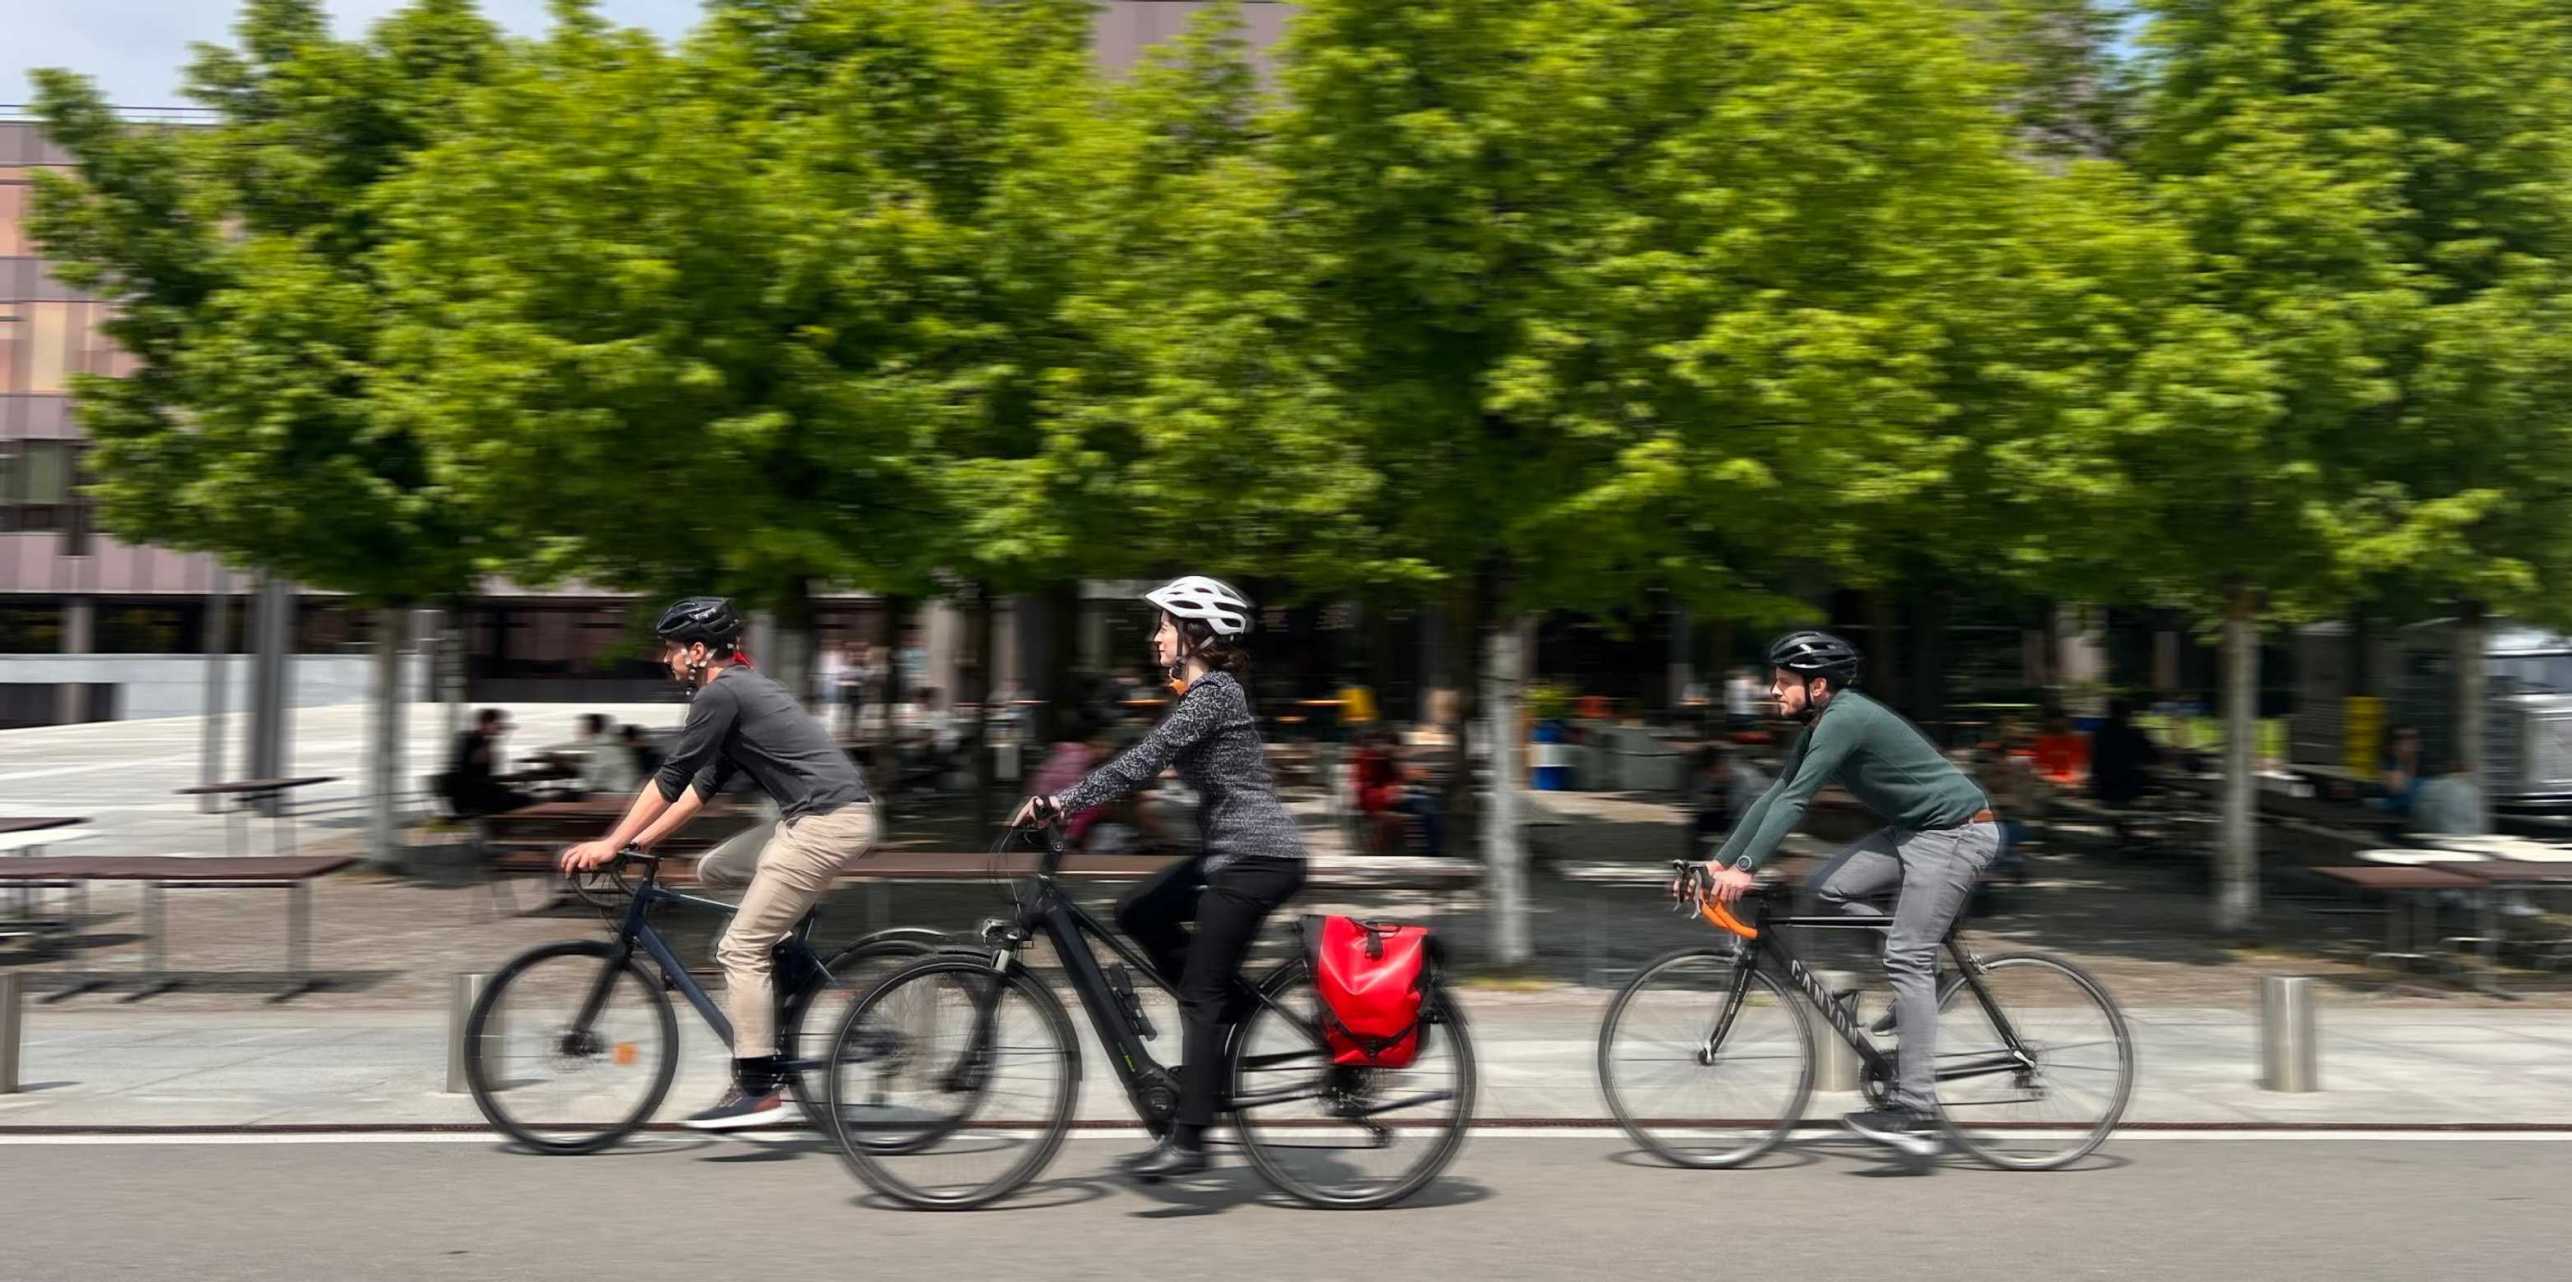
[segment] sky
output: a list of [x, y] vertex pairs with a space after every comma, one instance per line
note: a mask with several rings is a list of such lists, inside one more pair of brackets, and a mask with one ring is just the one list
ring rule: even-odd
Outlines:
[[[231, 43], [231, 26], [240, 9], [239, 0], [0, 0], [0, 103], [24, 104], [34, 96], [29, 71], [39, 67], [67, 67], [91, 77], [116, 106], [148, 108], [188, 105], [179, 92], [191, 42]], [[600, 13], [619, 25], [643, 27], [669, 39], [696, 25], [701, 0], [600, 0]], [[484, 15], [515, 34], [536, 35], [547, 29], [546, 0], [480, 0]], [[404, 0], [326, 0], [342, 35], [356, 35], [402, 6]]]

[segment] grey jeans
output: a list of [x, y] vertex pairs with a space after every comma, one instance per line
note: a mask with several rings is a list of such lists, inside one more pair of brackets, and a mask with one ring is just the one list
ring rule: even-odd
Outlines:
[[1809, 879], [1809, 886], [1823, 906], [1851, 916], [1883, 916], [1871, 901], [1899, 887], [1883, 952], [1883, 965], [1893, 991], [1893, 1008], [1899, 1040], [1890, 1104], [1926, 1110], [1935, 1109], [1936, 972], [1940, 944], [1965, 905], [1977, 878], [1998, 854], [2000, 833], [1996, 823], [1983, 822], [1930, 831], [1883, 828], [1843, 849]]

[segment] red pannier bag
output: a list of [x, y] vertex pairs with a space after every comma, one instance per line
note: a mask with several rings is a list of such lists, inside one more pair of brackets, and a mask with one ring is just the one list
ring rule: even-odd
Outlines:
[[1319, 1000], [1318, 1026], [1336, 1065], [1396, 1069], [1410, 1065], [1420, 1052], [1423, 1033], [1421, 1014], [1438, 953], [1427, 926], [1361, 921], [1344, 916], [1312, 916], [1305, 919], [1306, 947]]

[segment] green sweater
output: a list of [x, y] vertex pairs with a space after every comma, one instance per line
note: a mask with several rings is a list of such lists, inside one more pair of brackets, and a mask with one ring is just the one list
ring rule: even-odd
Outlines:
[[1753, 868], [1765, 861], [1803, 816], [1815, 791], [1835, 780], [1894, 828], [1918, 831], [1960, 826], [1990, 805], [1981, 788], [1942, 755], [1920, 731], [1897, 714], [1853, 690], [1835, 695], [1798, 737], [1776, 781], [1737, 824], [1714, 859], [1727, 868], [1745, 856]]

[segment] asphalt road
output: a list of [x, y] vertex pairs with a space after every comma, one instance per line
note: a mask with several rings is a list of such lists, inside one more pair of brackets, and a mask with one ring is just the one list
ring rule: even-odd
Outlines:
[[877, 1207], [831, 1154], [804, 1142], [653, 1140], [595, 1158], [535, 1158], [483, 1141], [0, 1143], [0, 1277], [31, 1279], [474, 1279], [999, 1278], [1374, 1278], [1453, 1282], [1608, 1276], [1846, 1278], [1877, 1269], [1902, 1278], [2527, 1279], [2564, 1275], [2572, 1142], [2564, 1139], [2122, 1139], [2078, 1171], [2008, 1175], [1952, 1161], [1931, 1177], [1892, 1175], [1864, 1148], [1839, 1140], [1800, 1145], [1743, 1172], [1687, 1172], [1651, 1166], [1614, 1135], [1478, 1134], [1446, 1180], [1394, 1211], [1328, 1214], [1280, 1203], [1237, 1158], [1196, 1183], [1160, 1191], [1132, 1190], [1103, 1173], [1125, 1141], [1084, 1138], [1069, 1145], [1045, 1178], [1004, 1209], [965, 1214], [900, 1212]]

